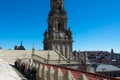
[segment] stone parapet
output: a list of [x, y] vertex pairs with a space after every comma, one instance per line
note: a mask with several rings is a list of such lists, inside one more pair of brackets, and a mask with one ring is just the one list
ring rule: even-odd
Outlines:
[[[24, 60], [26, 61], [22, 60], [20, 60], [22, 61], [18, 63], [20, 63], [19, 67], [20, 65], [20, 70], [25, 70], [21, 72], [23, 72], [27, 70], [24, 69], [23, 68], [23, 64], [25, 68], [25, 66], [28, 66], [27, 62], [32, 65], [29, 67], [31, 68], [26, 69], [29, 70], [30, 69], [31, 72], [32, 70], [32, 77], [31, 75], [32, 79], [34, 76], [36, 80], [120, 80], [115, 78], [114, 78], [101, 75], [87, 72], [83, 71], [81, 71], [69, 68], [63, 67], [57, 65], [53, 65], [49, 64], [41, 63], [40, 64], [36, 63], [33, 61], [32, 60], [30, 61]], [[30, 71], [27, 71], [28, 72]]]

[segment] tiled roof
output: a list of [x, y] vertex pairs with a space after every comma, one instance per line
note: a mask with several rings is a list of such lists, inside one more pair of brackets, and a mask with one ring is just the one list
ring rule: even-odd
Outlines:
[[96, 72], [106, 72], [109, 71], [107, 72], [112, 71], [120, 71], [120, 68], [116, 67], [112, 65], [102, 64], [98, 65], [98, 66], [96, 70]]

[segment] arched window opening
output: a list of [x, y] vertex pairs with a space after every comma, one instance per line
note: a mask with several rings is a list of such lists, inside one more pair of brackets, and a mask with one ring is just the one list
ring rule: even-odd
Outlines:
[[60, 6], [58, 6], [58, 10], [61, 10], [63, 8]]
[[62, 26], [61, 23], [58, 23], [58, 30], [62, 30]]

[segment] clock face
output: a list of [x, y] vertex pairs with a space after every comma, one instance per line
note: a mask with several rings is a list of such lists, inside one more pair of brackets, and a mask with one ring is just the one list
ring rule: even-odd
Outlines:
[[64, 33], [60, 33], [60, 37], [64, 37]]

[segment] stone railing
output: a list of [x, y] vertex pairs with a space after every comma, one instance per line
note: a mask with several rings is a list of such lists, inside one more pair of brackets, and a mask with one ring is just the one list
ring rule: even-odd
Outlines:
[[32, 54], [32, 59], [36, 59], [36, 60], [44, 63], [48, 60], [35, 54]]
[[118, 79], [117, 79], [101, 75], [87, 72], [75, 70], [75, 69], [68, 68], [55, 65], [45, 64], [40, 64], [39, 71], [39, 73], [37, 75], [37, 79], [40, 80], [42, 79], [47, 80], [120, 80]]
[[77, 71], [77, 73], [73, 70], [67, 69], [63, 67], [58, 66], [60, 67], [54, 65], [44, 64], [40, 64], [39, 68], [39, 72], [37, 73], [36, 78], [38, 80], [89, 80], [85, 74], [79, 73], [79, 75]]
[[63, 64], [68, 62], [67, 61], [63, 59], [58, 60], [60, 59], [56, 60], [54, 60], [46, 59], [42, 57], [35, 54], [32, 54], [32, 59], [39, 61], [42, 63], [54, 64], [58, 64], [63, 63]]
[[92, 73], [81, 71], [69, 68], [63, 67], [56, 65], [46, 64], [42, 63], [40, 64], [33, 62], [29, 60], [25, 60], [27, 61], [23, 61], [17, 62], [20, 64], [17, 64], [20, 71], [27, 77], [30, 77], [27, 79], [31, 78], [30, 79], [32, 78], [32, 80], [120, 80], [120, 79], [119, 79], [108, 77], [105, 76]]

